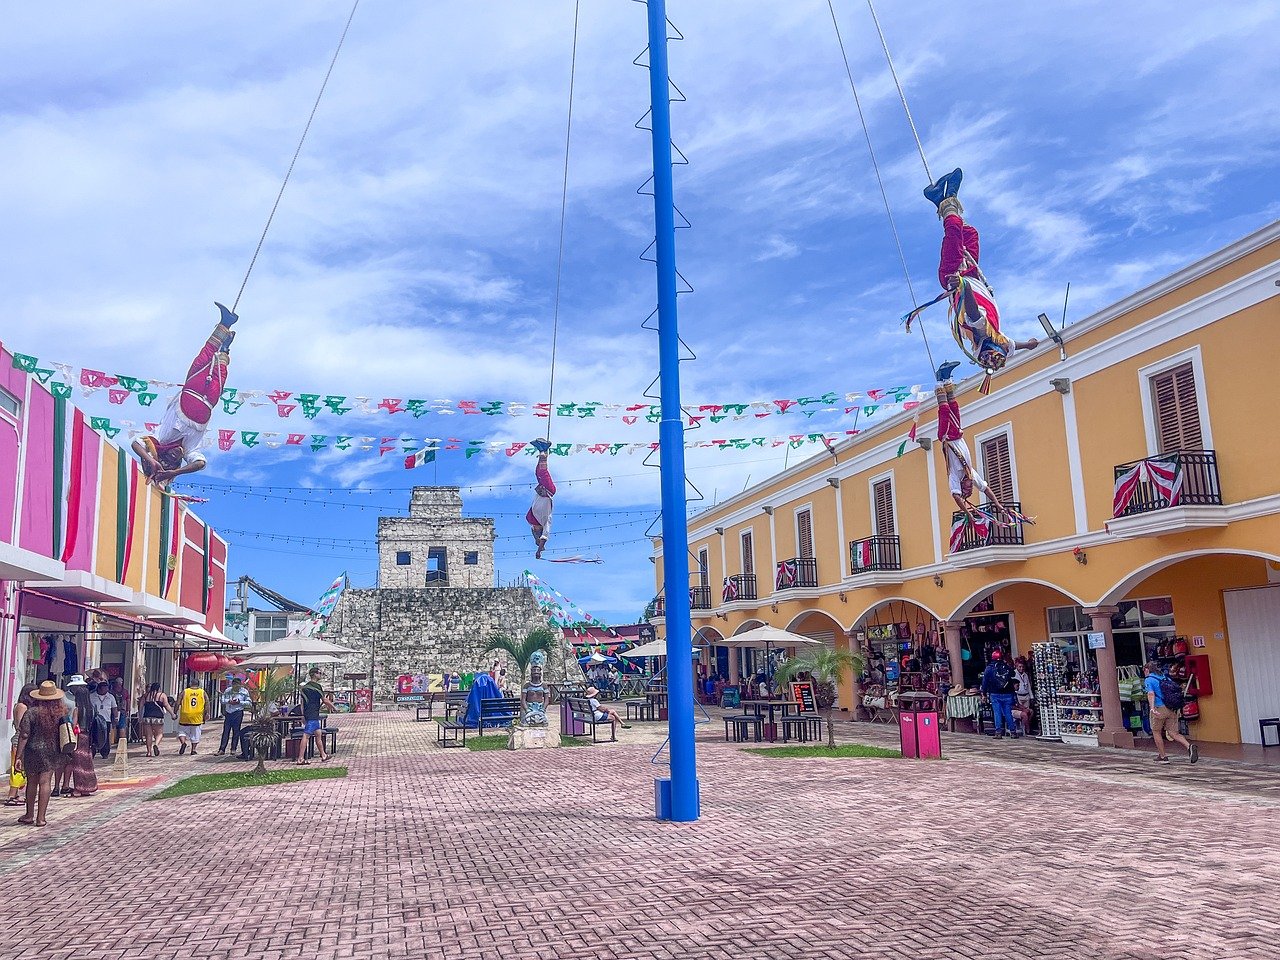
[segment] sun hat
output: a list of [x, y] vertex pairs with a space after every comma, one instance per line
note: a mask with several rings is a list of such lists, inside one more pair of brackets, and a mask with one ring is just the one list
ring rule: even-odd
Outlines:
[[30, 694], [33, 699], [46, 701], [59, 700], [63, 699], [63, 693], [52, 680], [44, 680], [37, 689]]
[[599, 691], [595, 686], [589, 686], [585, 692], [588, 697], [594, 697], [598, 695]]
[[74, 686], [88, 686], [87, 681], [83, 675], [73, 675], [66, 683], [65, 687], [70, 688]]

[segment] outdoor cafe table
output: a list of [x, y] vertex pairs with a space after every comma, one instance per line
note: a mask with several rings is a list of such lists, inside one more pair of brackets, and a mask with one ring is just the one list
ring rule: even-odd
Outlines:
[[668, 716], [668, 694], [665, 688], [648, 690], [645, 694], [648, 704], [648, 712], [651, 719], [658, 720], [666, 720]]
[[775, 717], [775, 710], [781, 707], [784, 718], [794, 709], [798, 714], [802, 709], [802, 705], [795, 701], [770, 699], [766, 700], [758, 699], [746, 699], [741, 701], [744, 713], [753, 711], [757, 717], [763, 716], [767, 710], [768, 718], [763, 727], [763, 738], [770, 742], [776, 742], [777, 736], [777, 729]]

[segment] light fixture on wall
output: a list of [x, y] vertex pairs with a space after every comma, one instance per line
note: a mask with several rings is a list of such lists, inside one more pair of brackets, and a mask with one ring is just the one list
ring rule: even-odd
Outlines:
[[775, 613], [778, 612], [778, 606], [776, 602], [772, 602], [770, 606], [771, 611]]
[[729, 619], [727, 613], [717, 612], [715, 615], [716, 618], [726, 621]]
[[762, 507], [763, 512], [768, 515], [772, 516], [774, 512], [774, 507], [767, 505]]
[[839, 489], [840, 485], [840, 478], [836, 477], [827, 477], [826, 482], [835, 489]]
[[915, 439], [922, 450], [927, 451], [931, 450], [932, 443], [933, 441], [931, 437], [925, 436], [920, 436]]
[[723, 527], [718, 526], [714, 528], [715, 533], [723, 537], [725, 531]]
[[849, 602], [848, 601], [847, 595], [843, 590], [838, 594], [840, 602], [845, 603]]
[[935, 586], [940, 588], [944, 586], [944, 581], [943, 577], [939, 574], [934, 574], [933, 581]]
[[1057, 392], [1063, 395], [1068, 395], [1071, 391], [1071, 382], [1069, 378], [1062, 377], [1050, 379], [1050, 383]]
[[1088, 561], [1087, 558], [1087, 553], [1080, 547], [1078, 546], [1073, 549], [1072, 554], [1075, 560], [1082, 565], [1086, 565]]

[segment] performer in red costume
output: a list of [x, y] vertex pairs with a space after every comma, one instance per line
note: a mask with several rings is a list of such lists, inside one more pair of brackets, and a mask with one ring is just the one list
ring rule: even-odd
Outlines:
[[190, 365], [183, 388], [168, 404], [155, 435], [144, 436], [134, 441], [132, 447], [142, 462], [144, 472], [157, 486], [166, 487], [173, 478], [199, 471], [206, 466], [206, 459], [199, 449], [203, 443], [213, 409], [220, 401], [229, 369], [229, 349], [235, 334], [231, 328], [239, 318], [220, 303], [215, 303], [221, 314], [220, 321]]
[[538, 482], [535, 491], [535, 497], [526, 518], [537, 546], [535, 558], [541, 559], [549, 536], [553, 507], [553, 498], [556, 492], [556, 486], [549, 471], [548, 460], [549, 442], [542, 439], [531, 441], [539, 455], [535, 473]]

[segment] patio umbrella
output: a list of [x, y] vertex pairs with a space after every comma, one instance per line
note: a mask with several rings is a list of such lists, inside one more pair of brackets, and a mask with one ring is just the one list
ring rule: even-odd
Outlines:
[[715, 645], [734, 648], [757, 647], [764, 646], [771, 690], [773, 673], [772, 662], [770, 658], [770, 648], [812, 645], [818, 645], [824, 642], [809, 637], [793, 633], [771, 625], [766, 624], [746, 632], [717, 641]]
[[[247, 656], [245, 663], [275, 665], [287, 664], [292, 659], [296, 679], [299, 663], [334, 662], [355, 651], [314, 636], [306, 636], [299, 633], [291, 633], [282, 639], [250, 645], [244, 652]], [[266, 658], [283, 658], [271, 661]], [[324, 660], [327, 656], [335, 659]]]
[[650, 642], [621, 653], [621, 657], [632, 658], [662, 657], [667, 655], [667, 647], [665, 639]]
[[617, 661], [616, 657], [605, 655], [598, 653], [595, 653], [578, 658], [579, 664], [584, 666], [592, 664], [613, 663]]
[[302, 663], [315, 664], [334, 664], [342, 662], [343, 657], [335, 654], [312, 654], [300, 658], [296, 655], [280, 654], [254, 654], [241, 661], [236, 666], [253, 668], [268, 667]]

